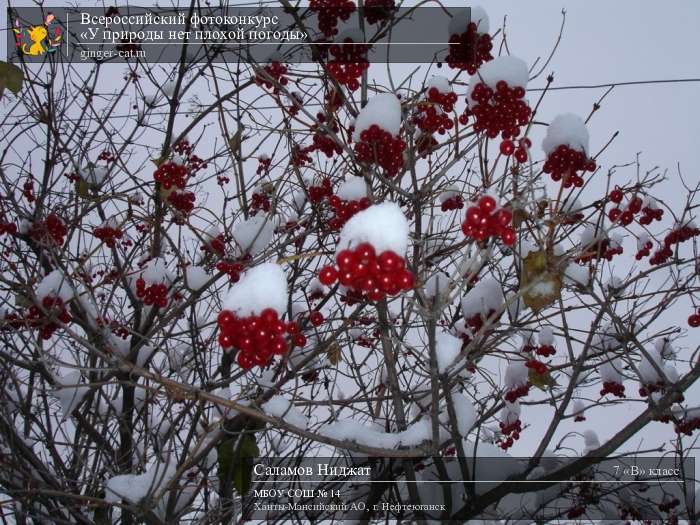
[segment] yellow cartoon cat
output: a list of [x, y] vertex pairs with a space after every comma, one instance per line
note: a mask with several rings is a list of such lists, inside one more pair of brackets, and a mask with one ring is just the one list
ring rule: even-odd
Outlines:
[[30, 47], [25, 44], [24, 43], [22, 49], [25, 54], [35, 56], [40, 55], [46, 52], [46, 50], [42, 43], [47, 36], [48, 32], [45, 26], [34, 26], [27, 31], [32, 42], [33, 42]]

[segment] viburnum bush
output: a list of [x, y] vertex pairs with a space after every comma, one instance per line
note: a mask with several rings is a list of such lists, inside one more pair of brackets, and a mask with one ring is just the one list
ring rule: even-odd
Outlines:
[[[545, 523], [562, 517], [637, 521], [652, 507], [658, 522], [695, 521], [692, 493], [684, 473], [673, 495], [645, 485], [610, 492], [589, 481], [603, 458], [657, 453], [678, 462], [694, 455], [700, 416], [697, 395], [700, 304], [696, 186], [675, 179], [675, 201], [659, 197], [667, 177], [637, 160], [610, 158], [608, 147], [615, 131], [591, 127], [604, 107], [595, 96], [586, 116], [547, 103], [554, 76], [543, 77], [491, 28], [484, 8], [445, 21], [449, 44], [438, 64], [404, 68], [370, 63], [369, 48], [341, 32], [360, 6], [350, 0], [312, 0], [303, 20], [319, 23], [315, 41], [336, 41], [312, 63], [285, 63], [281, 55], [267, 63], [195, 61], [185, 52], [178, 64], [63, 64], [48, 54], [44, 64], [24, 65], [21, 93], [3, 93], [0, 169], [1, 371], [0, 444], [2, 507], [20, 523], [229, 523], [255, 519], [256, 490], [272, 486], [251, 472], [251, 458], [329, 457], [359, 464], [368, 456], [396, 459], [383, 465], [381, 485], [353, 479], [350, 501], [363, 504], [360, 510], [328, 509], [311, 519], [384, 521], [379, 503], [445, 503], [446, 514], [416, 507], [388, 519], [422, 520], [523, 519]], [[395, 2], [368, 1], [364, 29], [391, 34]], [[265, 516], [266, 521], [307, 519], [281, 510]], [[538, 493], [522, 480], [547, 482]], [[453, 481], [444, 486], [419, 481]]]

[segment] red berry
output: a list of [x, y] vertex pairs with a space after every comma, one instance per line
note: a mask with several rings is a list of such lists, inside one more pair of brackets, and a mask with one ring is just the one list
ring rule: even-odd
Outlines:
[[700, 315], [696, 314], [692, 314], [688, 319], [688, 325], [692, 327], [696, 327], [700, 326]]
[[319, 276], [319, 280], [322, 284], [326, 286], [330, 286], [335, 283], [338, 279], [338, 271], [334, 267], [330, 266], [326, 266], [321, 269]]
[[309, 319], [312, 325], [316, 326], [320, 326], [323, 322], [324, 321], [324, 317], [322, 313], [316, 310], [309, 315]]
[[492, 197], [488, 195], [485, 195], [480, 198], [478, 203], [481, 210], [487, 213], [490, 213], [494, 211], [497, 205], [496, 200]]

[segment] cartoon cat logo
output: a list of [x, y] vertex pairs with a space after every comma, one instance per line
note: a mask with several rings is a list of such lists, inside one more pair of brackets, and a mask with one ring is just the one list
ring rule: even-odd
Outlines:
[[[46, 17], [43, 25], [33, 26], [23, 32], [22, 28], [19, 21], [15, 20], [14, 26], [13, 30], [15, 34], [16, 45], [21, 52], [25, 55], [32, 56], [40, 56], [47, 52], [51, 53], [56, 51], [60, 45], [62, 38], [62, 34], [61, 27], [54, 23], [56, 17], [50, 12]], [[25, 35], [31, 43], [30, 45], [25, 41]]]

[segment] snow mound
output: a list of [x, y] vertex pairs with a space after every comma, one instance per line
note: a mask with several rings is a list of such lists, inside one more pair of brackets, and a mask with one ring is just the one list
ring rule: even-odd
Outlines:
[[564, 277], [565, 284], [570, 285], [574, 285], [587, 286], [590, 281], [590, 276], [588, 267], [573, 263], [571, 263], [565, 268]]
[[389, 93], [385, 93], [374, 96], [360, 112], [356, 120], [353, 135], [353, 142], [359, 142], [361, 133], [369, 128], [373, 125], [376, 125], [394, 136], [398, 135], [401, 123], [401, 105], [399, 99], [393, 94]]
[[444, 94], [448, 94], [452, 92], [452, 88], [448, 79], [442, 76], [434, 76], [426, 83], [426, 90], [428, 91], [432, 88], [436, 88], [439, 93]]
[[609, 382], [613, 383], [622, 384], [623, 380], [623, 376], [620, 370], [620, 363], [615, 363], [616, 359], [612, 361], [607, 361], [601, 365], [599, 371], [600, 377], [603, 383]]
[[408, 247], [409, 223], [398, 205], [391, 201], [371, 206], [350, 218], [341, 231], [337, 251], [354, 247], [365, 242], [371, 244], [378, 253], [389, 250], [393, 251], [402, 256], [404, 255]]
[[506, 370], [505, 377], [505, 386], [510, 389], [513, 389], [527, 384], [529, 370], [524, 361], [514, 361], [509, 364]]
[[146, 265], [142, 273], [141, 277], [149, 283], [170, 283], [174, 278], [172, 274], [169, 270], [166, 261], [162, 258], [158, 257], [150, 260]]
[[303, 428], [303, 429], [307, 428], [309, 421], [307, 417], [302, 412], [297, 409], [285, 398], [279, 395], [277, 396], [273, 396], [269, 401], [262, 405], [262, 408], [265, 413], [271, 416], [276, 417], [296, 427]]
[[196, 291], [200, 289], [207, 283], [210, 278], [206, 271], [202, 267], [198, 266], [188, 266], [185, 271], [185, 278], [187, 286], [190, 290]]
[[442, 273], [436, 273], [429, 278], [425, 284], [424, 291], [427, 298], [434, 298], [439, 295], [441, 296], [445, 296], [452, 283], [451, 279], [446, 275]]
[[490, 23], [489, 18], [485, 10], [480, 6], [474, 6], [469, 9], [458, 9], [452, 12], [452, 18], [448, 27], [448, 32], [449, 36], [461, 34], [466, 31], [469, 22], [474, 22], [477, 26], [477, 33], [482, 34], [489, 33], [490, 27]]
[[554, 338], [553, 331], [551, 326], [545, 326], [540, 329], [538, 334], [538, 338], [540, 345], [554, 345]]
[[80, 370], [73, 370], [58, 379], [56, 389], [53, 395], [59, 400], [63, 414], [62, 421], [64, 421], [70, 417], [75, 409], [90, 390], [90, 386], [79, 386], [83, 384], [82, 380]]
[[177, 463], [174, 461], [167, 463], [158, 462], [143, 474], [138, 475], [130, 474], [120, 475], [110, 478], [105, 485], [105, 501], [115, 503], [121, 499], [125, 500], [132, 504], [136, 504], [148, 496], [154, 494], [160, 487], [164, 486], [172, 479], [176, 472]]
[[477, 314], [485, 314], [492, 310], [498, 311], [503, 305], [505, 300], [501, 286], [494, 278], [488, 278], [481, 281], [471, 290], [463, 298], [461, 303], [463, 316], [467, 318], [471, 317]]
[[260, 214], [252, 217], [239, 223], [234, 229], [232, 237], [243, 255], [247, 253], [253, 256], [259, 254], [269, 245], [272, 240], [276, 224], [269, 216]]
[[477, 413], [471, 401], [462, 393], [452, 393], [452, 399], [456, 416], [459, 434], [463, 437], [467, 435], [477, 420]]
[[511, 89], [517, 86], [526, 89], [528, 81], [529, 73], [527, 65], [522, 59], [509, 55], [505, 55], [496, 58], [482, 65], [470, 81], [468, 93], [470, 99], [474, 88], [477, 84], [482, 82], [489, 86], [494, 91], [498, 82], [502, 80], [506, 82]]
[[231, 288], [223, 302], [223, 308], [231, 311], [239, 317], [247, 317], [251, 315], [259, 315], [265, 308], [273, 308], [280, 316], [287, 310], [287, 281], [285, 273], [279, 265], [272, 263], [264, 263], [252, 268], [243, 274], [242, 279]]
[[48, 296], [55, 296], [60, 298], [64, 303], [72, 299], [74, 294], [68, 278], [59, 270], [54, 270], [45, 276], [36, 288], [35, 293], [38, 299], [41, 300]]
[[445, 332], [436, 334], [436, 353], [439, 373], [444, 373], [447, 369], [455, 360], [458, 356], [460, 352], [462, 343], [461, 339]]
[[365, 181], [362, 177], [358, 177], [352, 176], [341, 184], [335, 194], [342, 199], [351, 201], [352, 200], [358, 200], [367, 197], [367, 189]]
[[576, 151], [581, 151], [588, 155], [589, 149], [589, 133], [585, 123], [582, 118], [574, 114], [569, 113], [559, 115], [553, 120], [547, 128], [547, 132], [542, 144], [542, 148], [548, 156], [560, 145], [565, 145]]

